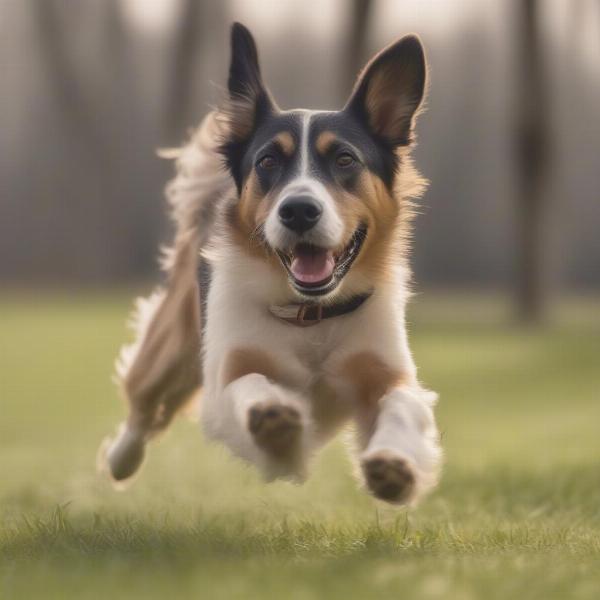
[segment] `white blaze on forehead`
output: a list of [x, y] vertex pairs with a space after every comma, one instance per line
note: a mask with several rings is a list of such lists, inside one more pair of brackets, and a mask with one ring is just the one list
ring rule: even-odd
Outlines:
[[335, 247], [341, 243], [344, 229], [344, 225], [336, 209], [334, 201], [326, 187], [316, 178], [310, 176], [310, 132], [312, 116], [321, 111], [299, 110], [297, 113], [300, 120], [299, 162], [297, 175], [283, 188], [267, 219], [265, 230], [267, 239], [273, 247], [282, 249], [298, 242], [298, 236], [282, 225], [277, 215], [280, 205], [289, 197], [297, 194], [308, 193], [318, 201], [322, 209], [322, 215], [317, 225], [302, 236], [302, 240], [323, 247]]
[[308, 111], [302, 115], [302, 123], [300, 145], [300, 176], [302, 177], [307, 175], [309, 167], [309, 147], [310, 127], [310, 123], [313, 113]]

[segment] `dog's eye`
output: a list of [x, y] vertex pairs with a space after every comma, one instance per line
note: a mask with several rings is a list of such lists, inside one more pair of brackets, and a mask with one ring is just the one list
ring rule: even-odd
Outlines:
[[336, 158], [336, 165], [341, 168], [345, 168], [349, 167], [353, 165], [355, 161], [354, 157], [350, 153], [344, 152], [339, 154]]
[[265, 155], [259, 160], [258, 164], [262, 169], [269, 170], [274, 168], [278, 165], [278, 161], [274, 156], [270, 155]]

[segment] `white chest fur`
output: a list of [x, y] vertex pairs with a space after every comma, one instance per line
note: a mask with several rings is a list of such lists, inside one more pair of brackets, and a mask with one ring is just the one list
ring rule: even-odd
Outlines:
[[404, 321], [405, 292], [399, 280], [396, 285], [377, 290], [360, 308], [346, 315], [332, 318], [310, 327], [297, 327], [276, 319], [269, 310], [270, 304], [281, 294], [280, 279], [261, 261], [230, 247], [213, 260], [213, 276], [207, 303], [207, 321], [204, 338], [204, 386], [202, 406], [203, 420], [210, 426], [221, 411], [219, 400], [228, 381], [223, 371], [229, 355], [237, 350], [257, 351], [276, 364], [277, 369], [284, 374], [286, 382], [296, 391], [308, 397], [316, 408], [323, 401], [332, 405], [326, 408], [346, 412], [356, 400], [356, 386], [352, 385], [351, 358], [376, 359], [392, 371], [402, 374], [406, 381], [414, 381], [416, 376], [415, 367], [407, 344]]

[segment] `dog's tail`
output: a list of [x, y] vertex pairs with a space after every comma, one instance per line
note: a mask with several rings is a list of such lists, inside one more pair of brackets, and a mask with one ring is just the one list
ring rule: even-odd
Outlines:
[[129, 414], [114, 439], [107, 438], [101, 445], [98, 457], [98, 468], [106, 472], [116, 481], [123, 481], [132, 476], [142, 464], [147, 441], [168, 427], [176, 413], [198, 395], [202, 385], [200, 295], [197, 276], [200, 251], [207, 241], [213, 224], [219, 199], [225, 196], [233, 186], [230, 175], [223, 169], [218, 150], [224, 124], [215, 111], [206, 117], [189, 144], [176, 154], [169, 152], [169, 156], [177, 158], [177, 175], [167, 188], [167, 196], [176, 230], [173, 246], [164, 251], [161, 263], [167, 275], [166, 285], [157, 288], [148, 298], [138, 299], [132, 320], [136, 340], [123, 348], [117, 361], [116, 380], [128, 404]]

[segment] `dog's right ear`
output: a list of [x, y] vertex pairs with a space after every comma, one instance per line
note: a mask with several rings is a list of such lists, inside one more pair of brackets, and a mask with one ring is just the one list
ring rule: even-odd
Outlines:
[[227, 138], [224, 142], [221, 149], [238, 188], [241, 189], [242, 172], [241, 164], [247, 142], [250, 138], [260, 120], [274, 110], [275, 106], [268, 91], [263, 83], [260, 70], [257, 48], [253, 37], [249, 30], [240, 23], [234, 23], [231, 30], [231, 59], [228, 82], [228, 89], [229, 97], [226, 103], [224, 112], [227, 120]]
[[224, 151], [228, 164], [237, 182], [239, 175], [239, 167], [236, 163], [236, 150], [249, 139], [261, 119], [274, 109], [274, 104], [268, 91], [264, 85], [261, 77], [258, 54], [254, 38], [248, 29], [240, 23], [234, 23], [231, 30], [231, 60], [228, 81], [228, 90], [229, 96], [225, 109], [228, 125], [228, 139], [225, 144]]

